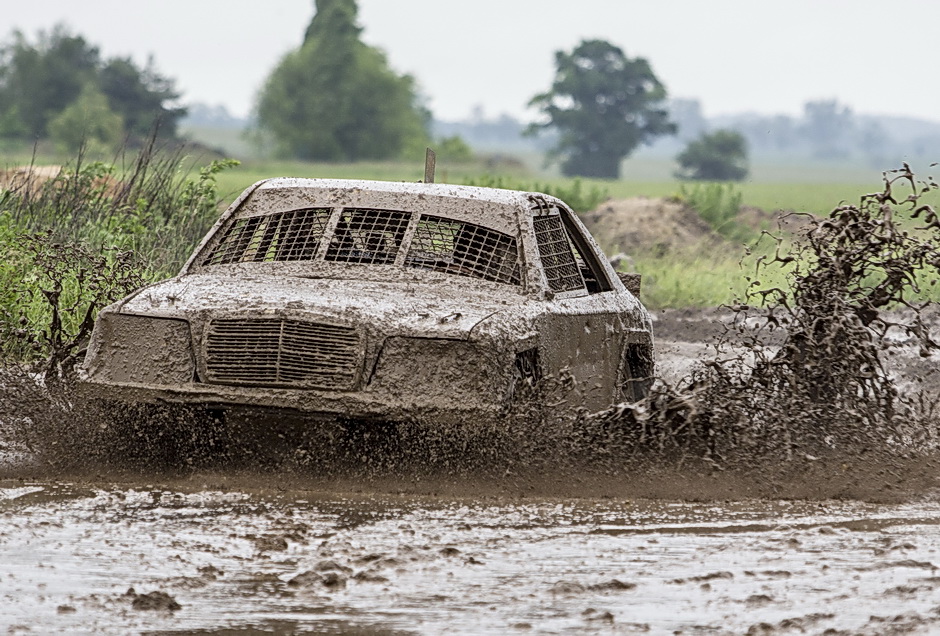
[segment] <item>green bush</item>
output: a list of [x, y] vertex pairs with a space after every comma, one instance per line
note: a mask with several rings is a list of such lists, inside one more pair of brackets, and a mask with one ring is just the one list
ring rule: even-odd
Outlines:
[[68, 374], [76, 362], [78, 353], [91, 334], [95, 317], [100, 309], [144, 284], [143, 270], [134, 262], [133, 253], [112, 248], [93, 250], [77, 243], [60, 243], [48, 232], [15, 237], [11, 242], [8, 235], [4, 236], [6, 252], [10, 258], [0, 266], [0, 292], [3, 303], [0, 307], [0, 350], [4, 357], [22, 361], [43, 360], [41, 369], [47, 384]]
[[675, 158], [681, 169], [674, 175], [681, 179], [716, 181], [741, 181], [748, 176], [748, 153], [746, 137], [733, 130], [719, 130], [709, 134], [705, 132], [697, 139], [690, 142], [685, 149]]
[[439, 160], [457, 163], [466, 163], [474, 160], [474, 155], [470, 146], [458, 135], [438, 139], [436, 143], [436, 155]]

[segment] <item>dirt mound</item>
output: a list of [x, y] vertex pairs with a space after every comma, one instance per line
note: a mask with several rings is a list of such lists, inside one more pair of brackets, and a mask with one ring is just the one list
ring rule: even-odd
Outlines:
[[[585, 214], [580, 217], [608, 254], [624, 253], [629, 254], [642, 253], [660, 255], [704, 247], [714, 247], [728, 244], [728, 240], [716, 233], [706, 221], [692, 208], [681, 202], [668, 198], [633, 197], [628, 199], [610, 200], [594, 211]], [[812, 220], [808, 215], [795, 216], [784, 210], [768, 211], [752, 206], [742, 206], [735, 223], [756, 232], [775, 229], [779, 223], [786, 229], [795, 231]]]
[[57, 177], [62, 170], [62, 166], [56, 165], [51, 165], [47, 166], [21, 166], [5, 170], [0, 170], [0, 189], [18, 190], [23, 188], [31, 189]]
[[608, 201], [599, 208], [582, 216], [584, 223], [609, 254], [620, 252], [631, 254], [640, 252], [662, 254], [690, 249], [705, 243], [719, 243], [723, 241], [695, 211], [682, 203], [663, 198], [634, 197], [633, 198]]

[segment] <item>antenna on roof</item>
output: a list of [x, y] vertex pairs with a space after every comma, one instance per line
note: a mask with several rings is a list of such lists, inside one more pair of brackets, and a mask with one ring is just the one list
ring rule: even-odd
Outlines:
[[430, 147], [426, 147], [426, 151], [425, 166], [424, 183], [434, 183], [436, 162], [436, 154]]

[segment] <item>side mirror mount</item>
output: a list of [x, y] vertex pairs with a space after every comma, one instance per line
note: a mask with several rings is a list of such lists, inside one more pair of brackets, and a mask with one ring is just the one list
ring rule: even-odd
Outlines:
[[640, 297], [641, 285], [641, 274], [636, 273], [616, 272], [621, 281], [627, 289], [629, 291], [638, 298]]

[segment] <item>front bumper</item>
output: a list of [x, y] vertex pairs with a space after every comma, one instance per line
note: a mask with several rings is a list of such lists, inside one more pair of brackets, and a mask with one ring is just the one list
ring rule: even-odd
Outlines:
[[131, 383], [99, 383], [81, 377], [78, 386], [79, 396], [88, 399], [101, 399], [132, 403], [177, 404], [196, 405], [225, 409], [239, 408], [264, 410], [273, 412], [284, 411], [300, 412], [317, 418], [338, 419], [437, 421], [445, 423], [469, 423], [498, 417], [504, 410], [502, 404], [477, 402], [470, 404], [453, 401], [443, 402], [438, 399], [421, 399], [420, 395], [410, 400], [394, 399], [368, 392], [324, 393], [301, 389], [267, 388], [260, 389], [192, 383], [173, 388]]
[[[100, 317], [84, 364], [79, 371], [79, 392], [86, 397], [134, 403], [170, 403], [298, 412], [324, 417], [361, 419], [467, 421], [498, 416], [509, 405], [513, 352], [499, 352], [482, 345], [460, 340], [390, 336], [377, 341], [377, 351], [360, 355], [344, 386], [309, 386], [301, 382], [286, 387], [281, 383], [251, 383], [240, 377], [224, 382], [207, 372], [198, 332], [191, 333], [185, 320], [111, 314]], [[228, 368], [239, 371], [233, 362]]]

